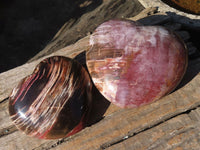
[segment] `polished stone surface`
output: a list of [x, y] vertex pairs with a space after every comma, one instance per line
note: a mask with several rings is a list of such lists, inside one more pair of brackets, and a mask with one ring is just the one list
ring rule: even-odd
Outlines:
[[86, 59], [88, 69], [94, 83], [98, 89], [108, 100], [117, 105], [124, 108], [130, 108], [139, 106], [156, 100], [167, 94], [173, 90], [181, 80], [185, 72], [187, 65], [187, 50], [182, 40], [170, 31], [162, 27], [156, 26], [140, 26], [134, 22], [122, 20], [111, 20], [102, 24], [95, 30], [90, 39], [91, 49], [87, 52]]
[[91, 81], [87, 72], [78, 62], [73, 60], [69, 58], [59, 56], [55, 56], [46, 59], [41, 62], [35, 69], [33, 73], [22, 80], [17, 87], [15, 87], [9, 99], [9, 112], [12, 120], [18, 128], [28, 135], [44, 139], [53, 139], [65, 137], [73, 134], [81, 130], [86, 125], [91, 105], [92, 98], [91, 95], [92, 85]]
[[190, 13], [192, 13], [200, 15], [200, 1], [198, 0], [161, 0], [164, 2], [177, 9]]

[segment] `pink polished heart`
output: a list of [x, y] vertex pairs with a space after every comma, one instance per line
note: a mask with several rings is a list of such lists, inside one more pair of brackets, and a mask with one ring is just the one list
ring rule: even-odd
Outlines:
[[110, 20], [100, 25], [91, 36], [90, 40], [91, 48], [87, 53], [86, 57], [87, 65], [90, 74], [94, 83], [103, 96], [113, 103], [123, 108], [131, 108], [152, 102], [162, 97], [172, 91], [180, 82], [185, 72], [187, 65], [187, 51], [184, 43], [178, 36], [171, 31], [159, 26], [145, 26], [139, 25], [135, 22], [126, 20]]

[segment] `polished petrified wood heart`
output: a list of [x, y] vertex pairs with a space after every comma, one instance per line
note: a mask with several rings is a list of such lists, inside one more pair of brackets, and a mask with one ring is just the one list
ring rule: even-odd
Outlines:
[[156, 26], [143, 26], [131, 21], [123, 20], [110, 20], [100, 25], [91, 36], [90, 40], [91, 48], [87, 53], [86, 59], [89, 72], [95, 85], [99, 90], [108, 100], [121, 107], [136, 107], [151, 102], [160, 98], [173, 90], [181, 80], [185, 72], [187, 64], [187, 50], [182, 40], [176, 35], [170, 31], [162, 27]]
[[86, 70], [77, 62], [69, 58], [58, 56], [54, 56], [44, 60], [37, 66], [32, 74], [23, 79], [13, 91], [9, 99], [9, 111], [11, 118], [17, 127], [28, 135], [46, 139], [52, 139], [65, 137], [73, 134], [79, 131], [84, 128], [87, 122], [88, 117], [91, 105], [91, 96], [92, 84], [88, 74]]

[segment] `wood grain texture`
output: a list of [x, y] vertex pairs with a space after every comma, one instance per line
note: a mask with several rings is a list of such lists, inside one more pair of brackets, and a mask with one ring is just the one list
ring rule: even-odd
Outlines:
[[84, 14], [79, 18], [73, 18], [69, 20], [71, 21], [66, 22], [48, 45], [40, 52], [29, 61], [31, 61], [35, 60], [62, 48], [77, 41], [78, 40], [84, 37], [94, 30], [97, 26], [103, 22], [113, 18], [125, 18], [134, 16], [144, 9], [144, 7], [137, 1], [139, 0], [101, 0], [97, 1], [93, 0], [88, 0], [88, 2], [95, 3], [95, 5], [99, 5], [94, 9], [92, 9], [92, 7], [88, 8], [88, 12]]
[[191, 149], [189, 148], [196, 149], [200, 149], [200, 109], [199, 107], [187, 113], [184, 113], [178, 116], [158, 125], [157, 125], [150, 129], [139, 133], [132, 137], [125, 139], [121, 142], [105, 149], [108, 150], [116, 150], [121, 149], [119, 150], [130, 149], [141, 150], [146, 149], [150, 150], [152, 149], [156, 150], [165, 149]]
[[119, 109], [106, 117], [98, 123], [86, 129], [74, 136], [70, 138], [64, 140], [62, 144], [58, 145], [56, 148], [59, 150], [63, 150], [67, 148], [74, 150], [78, 149], [85, 150], [91, 149], [91, 150], [109, 147], [114, 145], [116, 143], [120, 142], [122, 139], [136, 135], [139, 133], [149, 129], [163, 122], [181, 114], [197, 107], [200, 105], [199, 96], [199, 89], [198, 89], [200, 81], [199, 74], [191, 82], [184, 87], [158, 101], [148, 105], [135, 109]]
[[[70, 137], [57, 140], [40, 140], [26, 136], [16, 129], [9, 118], [7, 107], [8, 105], [8, 96], [15, 85], [23, 78], [32, 72], [35, 66], [43, 59], [50, 56], [57, 55], [67, 56], [72, 58], [82, 53], [89, 48], [88, 45], [89, 35], [74, 44], [66, 47], [58, 51], [32, 62], [0, 74], [0, 149], [5, 150], [19, 150], [21, 149], [28, 150], [32, 149], [37, 150], [64, 150], [68, 149], [73, 150], [117, 149], [191, 149], [192, 146], [195, 149], [199, 149], [200, 137], [199, 135], [200, 131], [199, 125], [200, 125], [200, 79], [200, 59], [191, 60], [189, 63], [188, 68], [183, 80], [177, 89], [167, 96], [153, 103], [133, 109], [121, 109], [111, 104], [110, 104], [102, 118], [80, 132]], [[171, 19], [167, 17], [160, 21], [164, 23], [168, 22]], [[148, 24], [151, 23], [151, 19], [141, 19]], [[154, 23], [159, 24], [156, 18]], [[179, 29], [180, 25], [177, 25], [177, 29]], [[148, 16], [147, 14], [140, 16]]]
[[15, 87], [20, 80], [26, 76], [32, 73], [35, 67], [39, 62], [45, 58], [56, 55], [59, 56], [66, 56], [72, 58], [79, 54], [80, 53], [88, 49], [89, 48], [88, 46], [89, 36], [86, 37], [80, 40], [76, 43], [67, 47], [64, 48], [50, 55], [43, 57], [42, 58], [30, 63], [28, 63], [13, 69], [6, 72], [0, 74], [0, 102], [9, 96], [11, 92], [13, 87]]
[[[72, 58], [73, 58], [79, 54], [89, 49], [89, 36], [86, 36], [75, 43], [65, 47], [49, 55], [46, 54], [46, 55], [34, 61], [15, 68], [8, 71], [4, 72], [0, 74], [0, 102], [5, 99], [9, 96], [12, 90], [12, 88], [16, 86], [18, 82], [26, 76], [32, 73], [32, 72], [37, 64], [42, 60], [48, 57], [53, 56], [57, 56], [55, 55], [62, 56], [66, 56]], [[154, 11], [155, 13], [157, 9], [155, 8], [150, 8], [146, 10], [145, 10], [138, 15], [140, 16], [136, 16], [129, 19], [132, 20], [139, 20], [139, 18], [141, 22], [145, 24], [150, 24], [148, 23], [155, 24], [159, 22], [155, 21], [157, 22], [152, 22], [152, 17], [151, 19], [145, 18], [147, 19], [141, 19], [147, 17], [149, 15], [153, 14]], [[169, 17], [167, 17], [165, 14], [164, 20]], [[163, 21], [163, 19], [159, 18], [160, 21]]]

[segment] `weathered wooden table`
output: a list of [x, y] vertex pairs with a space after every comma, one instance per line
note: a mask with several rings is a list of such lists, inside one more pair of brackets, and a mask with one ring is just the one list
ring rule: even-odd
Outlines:
[[[200, 73], [200, 58], [193, 59], [189, 59], [188, 68], [183, 80], [177, 89], [170, 94], [157, 101], [147, 105], [132, 109], [121, 109], [108, 102], [98, 93], [94, 100], [95, 102], [93, 112], [91, 118], [91, 125], [80, 132], [70, 137], [57, 140], [41, 140], [29, 137], [18, 131], [9, 118], [8, 111], [8, 96], [15, 85], [23, 78], [31, 73], [36, 65], [44, 58], [54, 55], [58, 55], [67, 56], [72, 58], [76, 57], [76, 59], [84, 63], [84, 53], [89, 47], [88, 45], [89, 35], [74, 44], [61, 49], [49, 55], [0, 74], [0, 149], [5, 150], [17, 150], [28, 149], [40, 150], [44, 149], [61, 150], [91, 150], [100, 149], [119, 150], [124, 149], [128, 150], [157, 149], [159, 150], [168, 149], [180, 150], [185, 149], [189, 150], [193, 149], [197, 150], [200, 149]], [[156, 15], [149, 19], [141, 19], [140, 21], [147, 24], [160, 24], [167, 23], [171, 18], [167, 16], [163, 16], [159, 19], [160, 15]], [[176, 30], [183, 36], [184, 40], [187, 40], [187, 33]], [[139, 15], [132, 20], [143, 18], [143, 16]], [[192, 48], [189, 48], [190, 54], [193, 53]], [[175, 24], [171, 27], [176, 28]]]

